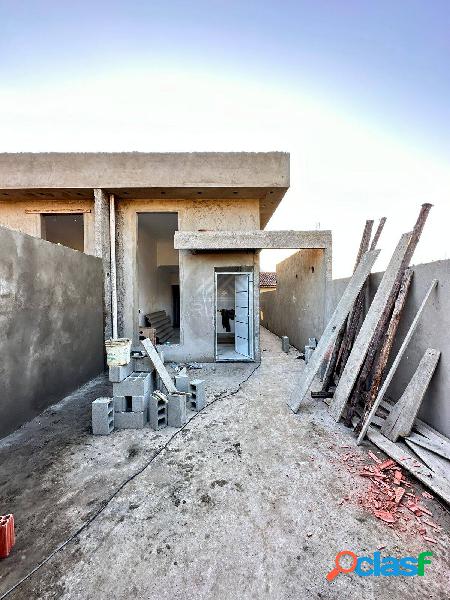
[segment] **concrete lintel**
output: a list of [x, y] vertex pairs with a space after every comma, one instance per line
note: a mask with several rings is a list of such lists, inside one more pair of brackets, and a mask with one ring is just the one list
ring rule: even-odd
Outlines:
[[205, 232], [195, 231], [176, 231], [174, 238], [175, 249], [196, 251], [203, 250], [249, 249], [324, 249], [331, 248], [332, 240], [331, 231], [326, 230], [312, 231], [270, 231], [257, 230], [253, 231], [209, 231]]

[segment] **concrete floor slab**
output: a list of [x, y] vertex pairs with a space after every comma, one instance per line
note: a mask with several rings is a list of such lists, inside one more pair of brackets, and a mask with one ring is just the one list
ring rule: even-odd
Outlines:
[[341, 499], [365, 490], [366, 481], [337, 466], [345, 445], [364, 456], [369, 444], [356, 448], [354, 439], [344, 425], [335, 423], [324, 403], [307, 399], [296, 416], [285, 404], [305, 364], [293, 350], [288, 355], [281, 351], [280, 339], [262, 329], [262, 362], [258, 369], [255, 364], [208, 364], [194, 375], [207, 381], [208, 406], [180, 429], [120, 431], [106, 437], [93, 437], [89, 431], [89, 406], [94, 397], [108, 395], [109, 383], [99, 378], [0, 443], [0, 495], [4, 509], [16, 513], [18, 542], [11, 556], [0, 563], [0, 596], [67, 539], [73, 539], [7, 597], [11, 599], [170, 599], [238, 599], [383, 598], [388, 599], [445, 598], [449, 520], [447, 511], [437, 501], [423, 500], [442, 529], [425, 577], [359, 577], [355, 574], [339, 575], [331, 585], [325, 578], [338, 551], [345, 549], [367, 554], [384, 545], [383, 555], [414, 555], [429, 549], [419, 537], [396, 532], [363, 510], [355, 501], [341, 505]]

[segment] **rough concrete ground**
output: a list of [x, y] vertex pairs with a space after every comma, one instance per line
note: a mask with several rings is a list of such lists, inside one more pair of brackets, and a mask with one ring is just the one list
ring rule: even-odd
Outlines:
[[[207, 379], [209, 405], [182, 429], [121, 431], [104, 438], [90, 435], [90, 403], [96, 396], [108, 394], [109, 384], [101, 377], [0, 443], [0, 495], [2, 512], [11, 511], [16, 514], [18, 543], [10, 557], [0, 563], [0, 596], [89, 521], [87, 526], [7, 598], [72, 599], [176, 599], [194, 598], [234, 599], [341, 598], [358, 595], [362, 598], [447, 598], [449, 513], [436, 501], [424, 501], [444, 530], [434, 548], [425, 547], [422, 538], [394, 531], [354, 503], [340, 504], [342, 498], [363, 491], [367, 482], [337, 466], [344, 447], [355, 443], [347, 428], [333, 422], [323, 402], [308, 400], [295, 417], [285, 404], [304, 365], [295, 352], [282, 354], [280, 339], [262, 329], [262, 362], [259, 368], [251, 364], [213, 364], [189, 374]], [[346, 549], [368, 554], [384, 545], [383, 555], [417, 555], [420, 551], [432, 549], [435, 555], [424, 577], [359, 577], [355, 574], [339, 575], [331, 585], [325, 578], [339, 550]], [[135, 472], [139, 474], [117, 491]], [[354, 450], [364, 455], [368, 447]]]

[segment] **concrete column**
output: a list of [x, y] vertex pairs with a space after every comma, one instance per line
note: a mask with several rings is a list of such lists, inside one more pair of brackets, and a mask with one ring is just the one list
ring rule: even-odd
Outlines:
[[94, 189], [94, 255], [102, 259], [103, 263], [104, 291], [104, 327], [105, 339], [112, 337], [111, 295], [110, 260], [109, 210], [109, 195], [103, 189]]

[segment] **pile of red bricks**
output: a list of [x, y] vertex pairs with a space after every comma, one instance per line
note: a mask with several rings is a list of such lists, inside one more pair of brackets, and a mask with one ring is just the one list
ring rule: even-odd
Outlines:
[[5, 558], [9, 556], [11, 550], [15, 543], [15, 539], [14, 516], [11, 514], [3, 516], [0, 516], [0, 559]]

